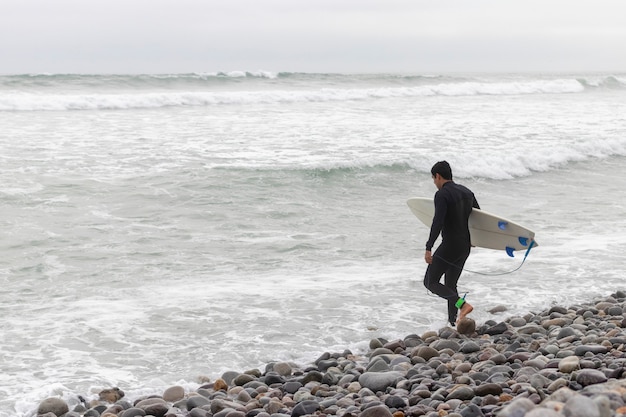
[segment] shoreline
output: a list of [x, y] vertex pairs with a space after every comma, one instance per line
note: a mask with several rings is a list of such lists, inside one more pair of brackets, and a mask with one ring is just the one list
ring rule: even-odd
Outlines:
[[610, 296], [567, 307], [553, 306], [541, 312], [509, 317], [500, 322], [489, 320], [476, 326], [472, 334], [464, 335], [449, 326], [419, 335], [413, 334], [397, 340], [371, 339], [368, 353], [356, 355], [349, 351], [324, 353], [314, 363], [305, 365], [283, 362], [267, 363], [264, 368], [241, 372], [229, 371], [213, 382], [207, 382], [194, 391], [186, 391], [182, 386], [172, 386], [159, 395], [127, 401], [122, 389], [113, 387], [100, 392], [98, 400], [88, 403], [84, 400], [70, 410], [63, 398], [49, 398], [40, 402], [36, 414], [47, 417], [131, 417], [151, 415], [159, 417], [300, 417], [306, 415], [349, 417], [426, 417], [551, 416], [598, 417], [626, 415], [626, 291], [617, 291]]

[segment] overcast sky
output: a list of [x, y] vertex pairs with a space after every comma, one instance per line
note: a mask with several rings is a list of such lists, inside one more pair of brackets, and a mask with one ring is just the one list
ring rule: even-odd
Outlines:
[[0, 0], [0, 73], [156, 73], [229, 71], [380, 72], [402, 72], [406, 73], [488, 71], [599, 71], [626, 72], [626, 0], [266, 0]]

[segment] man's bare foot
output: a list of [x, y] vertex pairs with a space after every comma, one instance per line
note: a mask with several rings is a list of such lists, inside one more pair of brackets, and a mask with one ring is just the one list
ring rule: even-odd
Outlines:
[[473, 306], [467, 302], [466, 302], [461, 306], [457, 322], [458, 324], [460, 320], [464, 319], [467, 315], [473, 311]]

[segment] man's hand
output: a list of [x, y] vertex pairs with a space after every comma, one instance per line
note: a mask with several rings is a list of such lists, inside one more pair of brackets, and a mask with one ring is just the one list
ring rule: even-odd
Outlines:
[[433, 259], [431, 251], [426, 250], [425, 255], [425, 262], [428, 264], [432, 264]]

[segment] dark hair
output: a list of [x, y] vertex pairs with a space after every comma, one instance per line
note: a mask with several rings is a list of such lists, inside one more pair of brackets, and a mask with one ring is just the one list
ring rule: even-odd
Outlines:
[[433, 177], [437, 174], [440, 174], [443, 178], [447, 180], [453, 180], [451, 167], [447, 161], [440, 161], [433, 165], [431, 169], [431, 173]]

